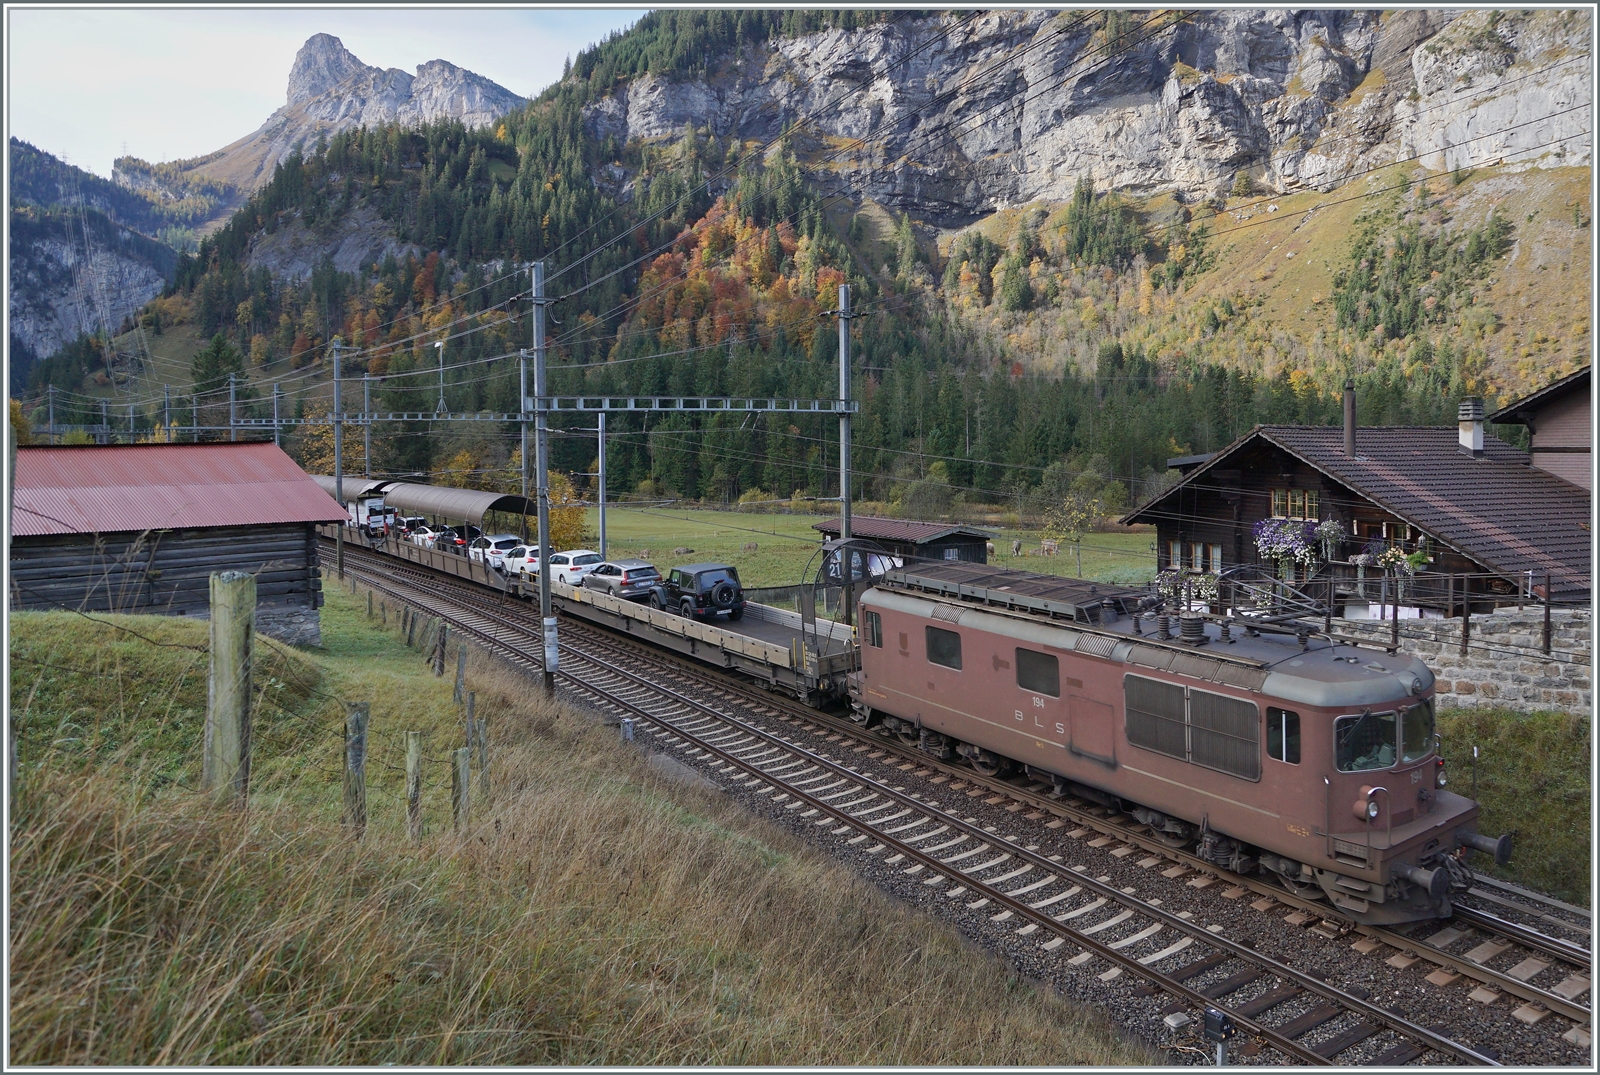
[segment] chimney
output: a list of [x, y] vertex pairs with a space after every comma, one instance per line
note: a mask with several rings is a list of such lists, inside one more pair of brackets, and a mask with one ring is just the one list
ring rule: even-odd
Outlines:
[[1484, 455], [1484, 435], [1483, 426], [1485, 414], [1484, 402], [1481, 398], [1469, 397], [1460, 402], [1458, 413], [1459, 451], [1463, 454], [1478, 458]]
[[1353, 379], [1347, 379], [1344, 386], [1343, 405], [1344, 429], [1344, 454], [1348, 457], [1353, 459], [1356, 453], [1355, 438], [1356, 423], [1355, 390]]

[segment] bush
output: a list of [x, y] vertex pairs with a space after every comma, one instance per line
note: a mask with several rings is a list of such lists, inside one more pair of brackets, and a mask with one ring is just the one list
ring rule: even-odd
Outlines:
[[1590, 720], [1588, 713], [1547, 711], [1532, 714], [1500, 709], [1443, 710], [1438, 719], [1450, 788], [1463, 795], [1472, 795], [1472, 747], [1478, 745], [1477, 794], [1481, 809], [1479, 832], [1493, 835], [1512, 830], [1518, 834], [1510, 867], [1496, 869], [1481, 855], [1473, 855], [1472, 867], [1585, 906], [1591, 893]]

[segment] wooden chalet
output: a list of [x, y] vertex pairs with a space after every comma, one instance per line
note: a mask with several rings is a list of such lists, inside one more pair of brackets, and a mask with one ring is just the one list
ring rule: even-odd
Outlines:
[[207, 615], [210, 574], [233, 569], [254, 574], [257, 580], [257, 630], [294, 643], [319, 643], [322, 596], [316, 525], [345, 519], [345, 512], [291, 459], [271, 442], [94, 446], [30, 446], [17, 449], [9, 554], [9, 600], [11, 609], [97, 611], [182, 615]]
[[1346, 427], [1259, 426], [1208, 458], [1191, 460], [1181, 480], [1126, 515], [1122, 522], [1152, 524], [1157, 528], [1159, 565], [1211, 573], [1253, 563], [1269, 575], [1277, 565], [1261, 558], [1254, 540], [1255, 524], [1270, 517], [1314, 524], [1337, 519], [1342, 536], [1328, 559], [1317, 542], [1316, 565], [1298, 570], [1295, 582], [1319, 594], [1331, 578], [1335, 587], [1335, 604], [1347, 603], [1348, 615], [1365, 615], [1373, 586], [1357, 583], [1360, 577], [1376, 579], [1381, 572], [1349, 558], [1393, 545], [1408, 553], [1423, 552], [1427, 561], [1408, 582], [1402, 605], [1452, 612], [1466, 595], [1499, 596], [1542, 591], [1548, 571], [1553, 601], [1587, 604], [1590, 597], [1590, 493], [1531, 465], [1528, 455], [1483, 432], [1483, 404], [1471, 399], [1463, 404], [1459, 430], [1438, 427], [1354, 428], [1349, 403]]
[[1592, 458], [1593, 418], [1591, 396], [1591, 367], [1587, 366], [1487, 416], [1486, 421], [1501, 424], [1520, 424], [1528, 427], [1531, 435], [1531, 465], [1592, 492]]
[[[867, 516], [853, 516], [851, 521], [852, 537], [874, 540], [891, 554], [907, 559], [950, 560], [986, 564], [988, 542], [992, 536], [987, 532], [960, 524], [934, 523]], [[815, 524], [812, 528], [821, 532], [826, 541], [840, 537], [841, 519], [835, 517]]]

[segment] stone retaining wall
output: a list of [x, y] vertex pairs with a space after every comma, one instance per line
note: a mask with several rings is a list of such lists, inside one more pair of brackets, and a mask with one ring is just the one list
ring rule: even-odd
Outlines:
[[[321, 646], [319, 610], [307, 607], [263, 608], [258, 607], [255, 614], [255, 630], [261, 634], [287, 644], [298, 646]], [[189, 618], [209, 620], [209, 609], [190, 613]]]
[[[1437, 701], [1440, 708], [1491, 706], [1520, 710], [1573, 709], [1587, 711], [1591, 708], [1592, 610], [1552, 610], [1551, 655], [1542, 653], [1543, 609], [1509, 609], [1471, 617], [1468, 654], [1460, 654], [1462, 619], [1400, 620], [1401, 647], [1421, 658], [1437, 676]], [[1391, 623], [1359, 620], [1335, 620], [1336, 632], [1388, 643]]]

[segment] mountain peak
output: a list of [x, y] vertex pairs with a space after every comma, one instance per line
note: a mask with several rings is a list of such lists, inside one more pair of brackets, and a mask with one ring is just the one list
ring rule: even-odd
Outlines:
[[369, 68], [343, 46], [339, 38], [328, 34], [318, 33], [309, 38], [297, 54], [288, 79], [287, 105], [291, 107], [319, 96], [339, 86]]

